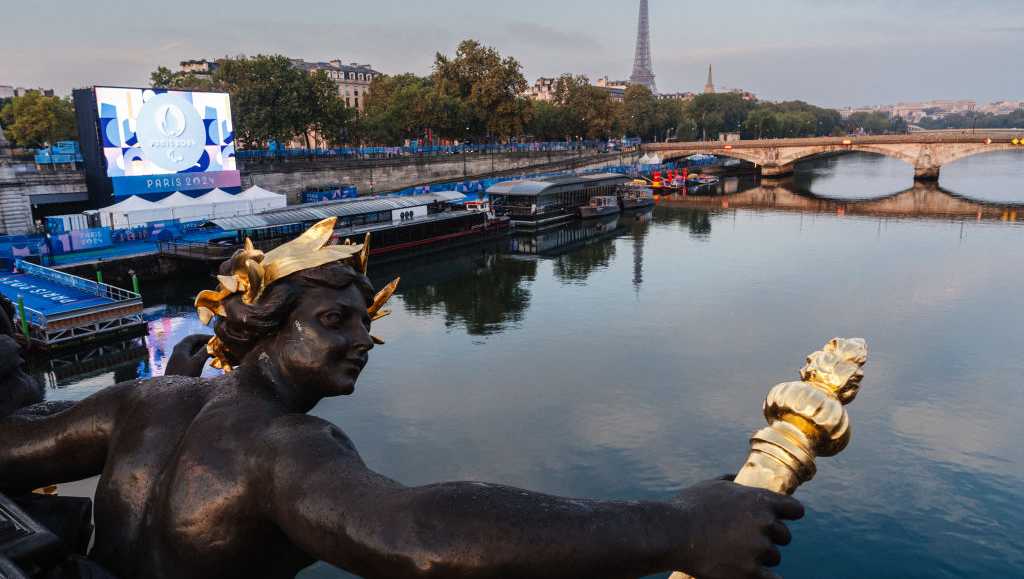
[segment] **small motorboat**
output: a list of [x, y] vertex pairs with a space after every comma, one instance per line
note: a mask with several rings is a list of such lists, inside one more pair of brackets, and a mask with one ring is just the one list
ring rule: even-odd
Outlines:
[[593, 196], [589, 204], [578, 208], [578, 213], [581, 218], [586, 219], [616, 214], [621, 211], [617, 196]]
[[720, 182], [719, 178], [711, 175], [691, 174], [687, 180], [687, 187], [698, 187], [716, 185]]
[[633, 183], [625, 186], [620, 190], [620, 197], [622, 209], [625, 210], [637, 209], [654, 206], [654, 199], [653, 190], [649, 187], [639, 184]]

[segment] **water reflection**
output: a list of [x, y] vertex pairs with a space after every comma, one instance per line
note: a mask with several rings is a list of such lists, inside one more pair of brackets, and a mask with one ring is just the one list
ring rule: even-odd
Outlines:
[[949, 191], [978, 200], [996, 203], [1024, 204], [1024, 148], [1019, 150], [1003, 151], [968, 157], [943, 167], [940, 178], [941, 185]]
[[[536, 276], [537, 264], [531, 260], [517, 259], [501, 254], [496, 246], [463, 250], [445, 255], [443, 268], [431, 260], [422, 264], [404, 263], [400, 273], [403, 280], [397, 293], [410, 314], [422, 317], [442, 316], [446, 327], [462, 326], [470, 336], [486, 336], [506, 331], [509, 326], [520, 322], [531, 300], [530, 284]], [[390, 272], [383, 273], [374, 272], [375, 284], [380, 285]]]
[[1024, 203], [1004, 203], [980, 201], [947, 190], [935, 183], [916, 182], [910, 187], [892, 194], [860, 198], [843, 199], [832, 196], [821, 197], [800, 188], [801, 178], [778, 180], [761, 180], [734, 194], [718, 196], [673, 195], [661, 198], [661, 204], [670, 207], [698, 207], [726, 209], [759, 209], [793, 211], [808, 213], [830, 213], [840, 215], [861, 215], [881, 217], [920, 218], [952, 218], [997, 219], [1005, 221], [1024, 221]]
[[[1015, 207], [1005, 202], [978, 203], [971, 191], [904, 184], [888, 192], [886, 170], [863, 175], [842, 170], [845, 157], [830, 161], [844, 188], [825, 192], [814, 178], [804, 190], [793, 181], [778, 183], [724, 182], [731, 195], [664, 199], [652, 214], [566, 226], [480, 247], [371, 268], [377, 286], [399, 273], [404, 277], [391, 317], [381, 322], [380, 332], [389, 345], [374, 350], [355, 397], [325, 400], [314, 412], [345, 429], [371, 468], [410, 485], [449, 480], [488, 480], [555, 494], [627, 499], [664, 499], [680, 487], [736, 469], [746, 455], [748, 434], [763, 424], [759, 407], [767, 389], [779, 381], [793, 379], [803, 356], [834, 335], [860, 335], [870, 339], [873, 352], [861, 396], [851, 410], [855, 433], [850, 448], [840, 457], [821, 461], [819, 477], [800, 492], [809, 517], [797, 525], [782, 573], [790, 579], [883, 577], [942, 578], [1018, 576], [1023, 565], [1024, 450], [1020, 377], [1024, 372], [1024, 271], [1019, 266], [1023, 229], [1010, 225]], [[166, 297], [144, 288], [153, 316], [144, 357], [83, 378], [65, 377], [54, 397], [76, 397], [130, 375], [158, 374], [173, 343], [200, 327], [188, 305], [195, 289], [178, 284]], [[340, 572], [321, 565], [307, 576], [338, 578]], [[1004, 173], [1001, 188], [1012, 190], [1016, 173]], [[863, 193], [852, 199], [831, 198], [844, 191]]]
[[884, 155], [860, 152], [850, 152], [818, 157], [798, 163], [793, 178], [795, 190], [802, 191], [818, 197], [851, 200], [881, 197], [899, 192], [907, 188], [914, 178], [914, 168], [907, 163]]
[[[662, 197], [658, 210], [658, 224], [675, 224], [688, 232], [691, 238], [700, 241], [709, 241], [712, 231], [712, 218], [713, 212], [705, 209], [688, 207], [686, 203], [676, 203], [676, 201], [687, 199], [699, 199], [695, 197], [687, 198], [676, 196]], [[703, 200], [692, 205], [699, 206], [714, 206], [718, 204], [709, 198], [702, 198]]]

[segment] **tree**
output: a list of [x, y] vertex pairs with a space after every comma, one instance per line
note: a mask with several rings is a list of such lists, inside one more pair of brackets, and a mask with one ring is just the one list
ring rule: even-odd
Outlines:
[[304, 135], [317, 122], [315, 104], [309, 100], [314, 92], [312, 85], [316, 81], [306, 72], [295, 67], [289, 59], [283, 56], [261, 56], [224, 60], [214, 75], [214, 81], [223, 86], [231, 94], [233, 109], [236, 119], [236, 134], [241, 144], [253, 147], [266, 147], [271, 140], [285, 145], [300, 135]]
[[0, 111], [0, 121], [3, 125], [5, 134], [9, 141], [17, 147], [36, 148], [63, 140], [73, 140], [77, 138], [76, 122], [73, 105], [69, 99], [45, 96], [36, 91], [31, 91], [22, 96], [13, 97]]
[[682, 119], [683, 108], [679, 101], [658, 99], [649, 89], [641, 85], [631, 85], [626, 89], [621, 109], [619, 127], [628, 136], [639, 137], [647, 141], [656, 141], [664, 139], [677, 132]]
[[730, 93], [706, 94], [699, 95], [685, 104], [679, 131], [683, 133], [692, 132], [692, 136], [701, 139], [717, 139], [719, 134], [723, 132], [738, 132], [742, 130], [743, 124], [750, 112], [757, 106], [755, 102], [746, 100], [741, 95]]
[[847, 130], [851, 132], [862, 131], [868, 134], [884, 134], [894, 131], [895, 125], [888, 114], [875, 111], [870, 112], [861, 112], [853, 113], [845, 122]]
[[240, 146], [264, 148], [272, 141], [285, 145], [301, 136], [307, 147], [341, 144], [348, 139], [355, 113], [346, 107], [338, 92], [336, 84], [321, 70], [311, 74], [294, 66], [291, 60], [281, 55], [261, 56], [249, 58], [222, 59], [218, 61], [218, 67], [210, 78], [199, 77], [193, 74], [175, 73], [164, 67], [159, 67], [151, 74], [150, 79], [154, 87], [182, 90], [208, 90], [230, 92], [235, 119], [236, 135]]
[[548, 141], [565, 140], [570, 138], [570, 122], [567, 109], [552, 102], [540, 101], [534, 101], [527, 130], [528, 134], [533, 138]]
[[484, 46], [474, 40], [465, 40], [460, 44], [452, 58], [440, 53], [436, 54], [432, 78], [439, 98], [460, 100], [465, 105], [468, 136], [475, 137], [509, 138], [522, 134], [528, 121], [530, 106], [523, 94], [528, 86], [519, 62], [511, 57], [503, 58], [496, 49]]
[[355, 110], [348, 107], [339, 95], [337, 86], [327, 75], [324, 71], [318, 71], [310, 76], [308, 87], [309, 118], [306, 130], [307, 148], [311, 145], [318, 146], [322, 143], [328, 146], [337, 146], [347, 141], [349, 134], [349, 129], [356, 116]]
[[161, 66], [151, 73], [150, 78], [151, 86], [157, 88], [162, 88], [184, 90], [207, 91], [217, 90], [221, 88], [215, 80], [211, 78], [203, 78], [190, 73], [178, 72], [174, 72], [166, 67]]
[[610, 137], [617, 119], [621, 115], [619, 107], [614, 103], [606, 90], [591, 85], [587, 76], [575, 76], [566, 74], [559, 78], [555, 84], [555, 105], [561, 107], [564, 126], [567, 136], [591, 139], [602, 139]]
[[425, 78], [410, 74], [377, 77], [371, 85], [363, 113], [358, 121], [360, 138], [377, 143], [400, 144], [404, 139], [428, 138], [465, 139], [470, 135], [467, 129], [471, 122], [466, 104], [459, 98], [442, 94], [436, 89], [432, 78]]

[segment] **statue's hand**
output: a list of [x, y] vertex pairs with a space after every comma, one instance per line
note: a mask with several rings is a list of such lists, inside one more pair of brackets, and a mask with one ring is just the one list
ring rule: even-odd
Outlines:
[[176, 376], [197, 377], [201, 376], [204, 367], [210, 356], [207, 351], [206, 345], [212, 336], [203, 334], [197, 334], [186, 337], [174, 348], [165, 370], [165, 376]]
[[744, 487], [725, 480], [714, 480], [697, 485], [683, 491], [673, 502], [686, 511], [689, 522], [688, 544], [679, 546], [679, 561], [683, 570], [700, 579], [767, 579], [778, 577], [765, 568], [778, 566], [781, 561], [781, 555], [777, 545], [787, 545], [791, 539], [790, 532], [782, 520], [795, 520], [803, 517], [804, 509], [801, 503], [795, 499], [763, 490]]

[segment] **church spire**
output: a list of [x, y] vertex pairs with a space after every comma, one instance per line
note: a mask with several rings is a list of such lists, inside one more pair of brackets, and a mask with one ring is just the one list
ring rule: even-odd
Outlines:
[[713, 76], [712, 67], [713, 66], [709, 65], [708, 73], [707, 82], [704, 88], [704, 94], [711, 94], [715, 93], [715, 87], [713, 81]]

